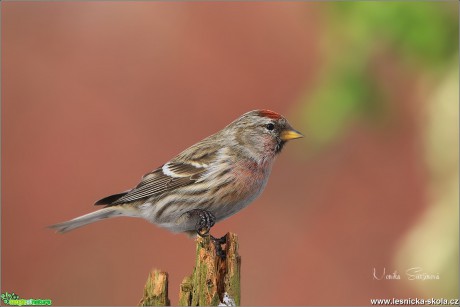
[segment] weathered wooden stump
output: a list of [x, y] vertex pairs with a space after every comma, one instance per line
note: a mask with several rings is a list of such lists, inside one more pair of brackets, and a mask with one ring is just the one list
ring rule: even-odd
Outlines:
[[[220, 304], [233, 305], [240, 305], [240, 273], [241, 259], [238, 253], [238, 239], [236, 234], [228, 233], [226, 236], [226, 244], [222, 247], [226, 254], [225, 260], [217, 255], [215, 246], [209, 237], [205, 238], [198, 237], [196, 240], [196, 254], [195, 267], [192, 274], [184, 278], [180, 286], [179, 297], [179, 305], [184, 306], [216, 306]], [[150, 275], [144, 290], [144, 296], [138, 305], [145, 306], [164, 306], [169, 305], [168, 292], [168, 277], [167, 273], [154, 270]]]
[[144, 293], [143, 298], [139, 301], [139, 306], [169, 306], [170, 302], [168, 296], [168, 273], [157, 270], [153, 270], [149, 275], [144, 289]]

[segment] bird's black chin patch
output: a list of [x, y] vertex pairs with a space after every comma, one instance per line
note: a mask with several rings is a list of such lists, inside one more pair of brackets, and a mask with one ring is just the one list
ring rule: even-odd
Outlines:
[[278, 154], [282, 151], [283, 148], [285, 143], [287, 142], [285, 141], [280, 140], [280, 142], [279, 140], [275, 148], [275, 153]]

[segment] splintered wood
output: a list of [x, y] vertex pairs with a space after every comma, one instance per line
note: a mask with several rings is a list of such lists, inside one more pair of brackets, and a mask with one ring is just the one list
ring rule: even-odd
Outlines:
[[[192, 274], [184, 278], [180, 286], [178, 304], [181, 306], [231, 306], [240, 305], [240, 273], [241, 259], [238, 253], [238, 236], [229, 232], [226, 236], [226, 244], [222, 247], [226, 255], [225, 260], [217, 255], [215, 246], [209, 237], [205, 238], [198, 237], [196, 240], [196, 254], [195, 267]], [[144, 297], [139, 304], [141, 306], [164, 306], [169, 305], [168, 292], [168, 277], [167, 273], [157, 271], [153, 271], [150, 275], [145, 287], [144, 293]]]
[[139, 306], [169, 306], [170, 302], [168, 296], [168, 273], [157, 270], [155, 270], [150, 273], [145, 286], [144, 291], [144, 295], [140, 302], [139, 301]]

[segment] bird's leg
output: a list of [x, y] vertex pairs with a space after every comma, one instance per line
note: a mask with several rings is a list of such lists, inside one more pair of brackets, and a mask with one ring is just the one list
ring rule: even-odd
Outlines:
[[223, 250], [221, 245], [226, 243], [226, 237], [224, 236], [220, 238], [216, 238], [208, 233], [215, 224], [216, 217], [209, 211], [200, 209], [195, 209], [188, 212], [189, 214], [198, 216], [199, 220], [196, 225], [195, 228], [196, 233], [201, 237], [209, 236], [215, 246], [216, 250], [216, 254], [223, 259], [225, 258], [225, 253]]
[[210, 229], [215, 225], [215, 217], [210, 211], [199, 209], [195, 209], [188, 212], [190, 215], [194, 215], [198, 217], [199, 219], [196, 225], [195, 224], [195, 229], [198, 235], [202, 237], [203, 237], [209, 234]]

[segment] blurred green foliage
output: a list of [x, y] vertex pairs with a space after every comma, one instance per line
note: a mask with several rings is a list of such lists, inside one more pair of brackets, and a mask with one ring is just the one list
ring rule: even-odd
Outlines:
[[328, 10], [330, 17], [337, 22], [333, 26], [340, 26], [342, 30], [350, 33], [357, 44], [365, 44], [384, 39], [392, 43], [395, 50], [410, 58], [415, 57], [422, 66], [444, 65], [447, 58], [457, 53], [458, 47], [458, 4], [451, 2], [378, 2], [365, 3], [361, 2], [349, 2], [332, 5]]
[[324, 26], [322, 35], [324, 41], [322, 53], [324, 65], [314, 91], [307, 96], [304, 105], [303, 115], [304, 123], [313, 144], [325, 145], [337, 138], [351, 121], [357, 118], [370, 118], [374, 120], [383, 118], [387, 115], [385, 93], [369, 69], [374, 59], [371, 55], [380, 48], [396, 56], [406, 69], [418, 74], [423, 73], [443, 74], [451, 65], [458, 65], [458, 2], [342, 2], [324, 4], [323, 9]]
[[306, 130], [309, 136], [315, 141], [326, 142], [335, 138], [347, 123], [350, 120], [359, 116], [370, 116], [375, 117], [383, 113], [379, 110], [382, 106], [382, 95], [374, 79], [366, 78], [366, 73], [362, 68], [349, 66], [348, 68], [338, 68], [330, 74], [328, 79], [317, 87], [314, 95], [309, 97], [311, 104], [307, 105], [308, 109], [304, 114], [308, 116], [306, 121], [310, 125]]

